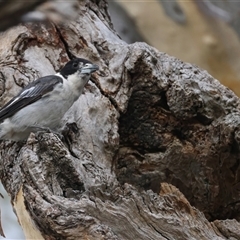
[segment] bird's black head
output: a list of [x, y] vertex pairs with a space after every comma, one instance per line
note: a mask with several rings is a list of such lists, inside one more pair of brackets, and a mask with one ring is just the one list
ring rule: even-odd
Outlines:
[[60, 74], [66, 78], [70, 75], [71, 75], [79, 71], [83, 74], [90, 74], [93, 72], [94, 72], [100, 68], [96, 65], [85, 59], [81, 58], [76, 58], [72, 60], [71, 60], [61, 69]]

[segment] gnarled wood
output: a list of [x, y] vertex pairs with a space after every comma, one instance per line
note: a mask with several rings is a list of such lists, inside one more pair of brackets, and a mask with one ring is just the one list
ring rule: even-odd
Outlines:
[[[68, 144], [64, 144], [54, 133], [40, 133], [31, 135], [26, 143], [17, 143], [2, 141], [0, 145], [1, 153], [0, 176], [11, 197], [18, 214], [27, 210], [35, 224], [32, 229], [37, 228], [44, 239], [226, 239], [230, 236], [237, 236], [236, 230], [238, 222], [234, 221], [236, 228], [225, 227], [230, 220], [210, 223], [212, 219], [232, 217], [239, 219], [239, 141], [238, 132], [240, 109], [240, 101], [233, 93], [214, 79], [205, 71], [160, 52], [144, 43], [127, 44], [119, 39], [112, 28], [105, 1], [79, 1], [79, 19], [66, 25], [55, 25], [51, 23], [36, 23], [11, 29], [0, 37], [0, 41], [5, 43], [4, 47], [0, 44], [1, 88], [2, 105], [23, 86], [37, 77], [55, 72], [72, 56], [84, 57], [99, 65], [101, 69], [94, 75], [83, 94], [64, 117], [63, 124], [76, 123], [79, 129], [76, 134], [69, 128], [68, 133]], [[25, 228], [25, 234], [32, 237], [34, 233]], [[204, 212], [206, 216], [196, 208]]]

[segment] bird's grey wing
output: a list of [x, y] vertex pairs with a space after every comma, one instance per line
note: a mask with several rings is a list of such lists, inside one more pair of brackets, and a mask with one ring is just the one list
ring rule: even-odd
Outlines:
[[1, 122], [5, 119], [12, 116], [21, 109], [28, 105], [29, 105], [35, 102], [51, 91], [53, 90], [56, 85], [56, 84], [61, 83], [63, 82], [62, 78], [56, 75], [52, 75], [40, 78], [26, 86], [25, 88], [20, 91], [18, 95], [11, 99], [0, 111], [0, 122]]

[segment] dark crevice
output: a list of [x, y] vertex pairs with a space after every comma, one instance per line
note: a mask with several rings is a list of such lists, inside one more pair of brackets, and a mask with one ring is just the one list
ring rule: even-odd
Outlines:
[[187, 138], [185, 134], [183, 133], [181, 129], [175, 128], [170, 132], [174, 135], [174, 136], [182, 142], [182, 141], [187, 140]]
[[236, 176], [239, 168], [240, 162], [239, 158], [237, 159], [236, 160], [236, 161], [233, 166], [229, 168], [232, 172], [234, 176]]
[[3, 95], [6, 89], [5, 85], [6, 81], [6, 79], [3, 73], [0, 71], [0, 97]]
[[73, 59], [77, 57], [72, 53], [70, 52], [69, 47], [67, 42], [63, 36], [60, 29], [59, 28], [55, 23], [54, 25], [56, 30], [59, 35], [59, 37], [63, 44], [66, 52], [69, 58], [69, 59]]
[[[231, 153], [236, 154], [238, 154], [240, 151], [238, 142], [234, 139], [233, 140], [233, 141], [231, 145]], [[234, 138], [234, 133], [232, 133], [232, 137]]]
[[200, 113], [197, 113], [197, 116], [194, 118], [200, 123], [202, 123], [200, 124], [207, 126], [205, 125], [210, 125], [212, 122], [214, 120], [207, 117]]
[[162, 153], [166, 152], [167, 148], [166, 146], [160, 146], [154, 147], [155, 146], [150, 147], [152, 146], [145, 147], [147, 146], [142, 146], [140, 143], [139, 146], [137, 146], [132, 143], [128, 141], [127, 141], [122, 142], [120, 143], [126, 147], [136, 150], [141, 154], [143, 155], [147, 153], [155, 154], [158, 153]]
[[160, 93], [161, 99], [159, 103], [159, 106], [168, 111], [170, 111], [169, 107], [167, 103], [166, 91], [165, 93], [165, 91]]
[[101, 88], [100, 84], [95, 77], [96, 76], [91, 76], [90, 80], [94, 83], [99, 90], [102, 95], [109, 99], [109, 100], [116, 110], [120, 113], [121, 111], [116, 100], [104, 92], [105, 91]]

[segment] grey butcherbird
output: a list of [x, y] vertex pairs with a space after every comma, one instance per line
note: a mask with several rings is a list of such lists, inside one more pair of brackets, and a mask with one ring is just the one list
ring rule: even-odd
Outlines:
[[63, 67], [58, 74], [42, 77], [32, 82], [20, 91], [18, 95], [11, 99], [0, 111], [0, 139], [7, 139], [16, 141], [25, 140], [29, 136], [30, 132], [35, 132], [40, 129], [49, 128], [53, 130], [57, 128], [62, 118], [67, 111], [80, 96], [86, 83], [87, 83], [90, 78], [92, 73], [98, 70], [98, 66], [83, 58], [77, 58], [70, 61]]

